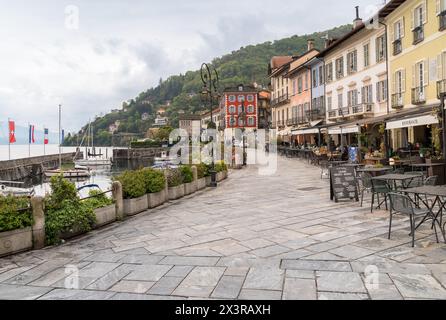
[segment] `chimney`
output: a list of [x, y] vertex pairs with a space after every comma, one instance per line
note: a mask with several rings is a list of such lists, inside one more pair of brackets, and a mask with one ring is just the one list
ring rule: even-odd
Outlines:
[[308, 39], [307, 42], [308, 46], [307, 51], [310, 51], [314, 49], [314, 39]]
[[353, 28], [355, 29], [361, 25], [363, 21], [362, 20], [359, 15], [359, 6], [354, 7], [356, 8], [356, 17], [354, 21], [353, 22]]

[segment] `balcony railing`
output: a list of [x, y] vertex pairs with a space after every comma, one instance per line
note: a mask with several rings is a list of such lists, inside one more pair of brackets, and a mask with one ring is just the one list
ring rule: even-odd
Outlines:
[[338, 110], [339, 112], [339, 116], [341, 117], [345, 117], [350, 115], [351, 113], [350, 107], [343, 107]]
[[446, 96], [446, 79], [445, 79], [437, 82], [437, 94], [439, 99], [440, 99], [444, 96]]
[[286, 121], [287, 126], [291, 126], [303, 124], [308, 122], [308, 119], [309, 118], [300, 116], [301, 117], [298, 117], [292, 118]]
[[402, 40], [400, 39], [396, 40], [395, 40], [393, 44], [393, 55], [397, 55], [401, 53], [402, 51]]
[[419, 43], [423, 41], [424, 39], [424, 26], [421, 25], [421, 26], [416, 27], [413, 31], [413, 39], [414, 37], [413, 43], [414, 45]]
[[271, 102], [272, 106], [274, 106], [284, 103], [289, 102], [289, 96], [287, 92], [286, 94], [282, 95], [277, 98], [272, 100]]
[[403, 94], [401, 93], [394, 93], [396, 94], [392, 94], [391, 101], [391, 107], [394, 109], [400, 109], [404, 107]]
[[361, 104], [354, 106], [351, 107], [352, 111], [351, 113], [354, 115], [360, 115], [373, 112], [373, 104], [371, 103], [361, 103]]
[[441, 12], [438, 17], [439, 17], [439, 31], [443, 31], [446, 30], [446, 10], [445, 10]]
[[423, 87], [412, 88], [412, 104], [417, 105], [423, 104], [426, 103], [426, 89], [427, 88]]
[[332, 111], [328, 111], [328, 117], [329, 119], [333, 119], [338, 117], [338, 113], [337, 110], [330, 110]]
[[309, 120], [312, 121], [323, 119], [324, 119], [326, 115], [325, 108], [323, 107], [312, 107], [312, 109], [305, 112]]

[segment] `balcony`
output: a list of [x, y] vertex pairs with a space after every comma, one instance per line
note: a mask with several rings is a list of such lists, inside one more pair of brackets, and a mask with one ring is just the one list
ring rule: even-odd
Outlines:
[[403, 94], [401, 93], [394, 93], [396, 94], [392, 94], [391, 99], [391, 107], [394, 109], [400, 109], [404, 107]]
[[288, 93], [287, 93], [283, 95], [278, 97], [278, 98], [272, 100], [271, 103], [271, 104], [273, 107], [276, 106], [283, 104], [284, 104], [290, 101]]
[[324, 107], [312, 107], [312, 109], [307, 111], [306, 110], [306, 115], [309, 120], [312, 121], [318, 120], [325, 119], [326, 114], [325, 109]]
[[350, 116], [351, 112], [350, 107], [343, 107], [338, 110], [339, 112], [339, 116], [342, 117], [346, 117]]
[[413, 39], [414, 37], [413, 44], [415, 45], [423, 41], [424, 39], [424, 26], [422, 25], [417, 27], [413, 30]]
[[427, 88], [423, 87], [412, 88], [412, 104], [417, 105], [425, 104], [426, 102], [426, 89]]
[[308, 118], [300, 116], [301, 117], [298, 117], [292, 118], [286, 121], [287, 126], [293, 126], [307, 123], [308, 122]]
[[402, 40], [400, 39], [393, 41], [393, 55], [397, 55], [401, 53], [402, 51]]
[[442, 97], [446, 96], [446, 79], [445, 79], [437, 82], [437, 94], [439, 99], [442, 99]]
[[328, 111], [328, 118], [330, 119], [334, 119], [338, 118], [338, 111], [336, 110], [330, 110], [332, 111]]
[[446, 10], [445, 10], [441, 12], [438, 17], [439, 17], [439, 31], [443, 31], [446, 30]]
[[361, 103], [361, 104], [354, 106], [351, 107], [351, 114], [356, 116], [359, 115], [365, 115], [371, 113], [373, 113], [373, 104], [371, 103]]

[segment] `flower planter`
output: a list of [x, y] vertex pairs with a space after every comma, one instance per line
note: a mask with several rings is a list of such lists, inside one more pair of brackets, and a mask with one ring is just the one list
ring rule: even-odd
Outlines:
[[116, 208], [115, 204], [100, 208], [94, 210], [94, 211], [96, 218], [96, 222], [93, 228], [97, 228], [111, 223], [115, 221], [116, 221]]
[[33, 245], [32, 236], [32, 228], [31, 227], [27, 228], [10, 231], [0, 233], [0, 257], [32, 249]]
[[157, 193], [152, 193], [147, 195], [148, 199], [148, 208], [150, 209], [155, 208], [161, 205], [167, 201], [168, 196], [166, 191], [164, 190], [161, 191]]
[[138, 214], [148, 209], [148, 199], [147, 194], [143, 196], [138, 198], [132, 199], [125, 199], [124, 202], [124, 214], [130, 216]]
[[185, 193], [185, 189], [184, 185], [180, 185], [180, 186], [168, 188], [168, 194], [169, 200], [175, 200], [184, 197]]
[[206, 188], [207, 184], [206, 177], [199, 179], [196, 181], [197, 186], [197, 190], [201, 190]]
[[184, 186], [184, 195], [189, 195], [195, 193], [197, 190], [197, 186], [196, 181], [189, 183], [185, 183]]

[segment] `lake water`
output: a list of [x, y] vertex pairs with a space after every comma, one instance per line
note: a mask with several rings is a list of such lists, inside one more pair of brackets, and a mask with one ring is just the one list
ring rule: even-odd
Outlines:
[[[128, 169], [136, 169], [153, 165], [153, 159], [143, 159], [145, 160], [121, 161], [115, 161], [111, 167], [101, 168], [92, 171], [92, 177], [85, 179], [72, 181], [78, 188], [90, 184], [96, 184], [104, 191], [109, 190], [111, 186], [112, 177]], [[44, 177], [37, 177], [24, 181], [27, 187], [34, 187], [37, 195], [42, 195], [42, 196], [51, 191], [48, 179]], [[58, 145], [47, 145], [45, 148], [45, 153], [42, 145], [31, 145], [31, 156], [39, 156], [59, 153]], [[19, 159], [28, 157], [28, 145], [11, 145], [11, 159]], [[110, 158], [112, 157], [114, 148], [96, 147], [96, 152], [106, 155]], [[8, 145], [0, 145], [0, 161], [8, 160]], [[62, 147], [62, 153], [76, 152], [76, 147]], [[87, 196], [89, 190], [85, 188], [85, 191], [81, 192], [81, 196]], [[85, 153], [85, 147], [80, 150]]]

